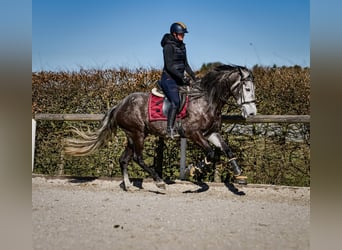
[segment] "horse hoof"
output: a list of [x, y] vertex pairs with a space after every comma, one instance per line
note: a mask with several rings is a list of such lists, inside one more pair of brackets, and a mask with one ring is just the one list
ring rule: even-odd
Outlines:
[[196, 169], [195, 166], [193, 166], [192, 164], [190, 165], [185, 169], [184, 174], [184, 179], [186, 180], [190, 179], [188, 178], [191, 177], [195, 176]]
[[234, 183], [237, 184], [243, 185], [247, 185], [247, 176], [234, 176]]
[[125, 184], [123, 181], [120, 185], [120, 188], [124, 190], [125, 191], [131, 191], [132, 187], [132, 185], [130, 184]]
[[164, 182], [159, 182], [155, 184], [157, 185], [156, 186], [161, 189], [164, 189], [165, 191], [166, 187], [166, 186]]

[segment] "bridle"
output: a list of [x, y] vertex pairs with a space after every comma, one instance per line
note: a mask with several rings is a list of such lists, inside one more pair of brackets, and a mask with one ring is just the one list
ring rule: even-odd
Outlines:
[[238, 93], [242, 93], [240, 95], [240, 101], [241, 99], [240, 106], [241, 106], [245, 104], [253, 103], [257, 100], [253, 99], [249, 101], [246, 101], [243, 93], [243, 89], [244, 83], [245, 85], [247, 81], [253, 81], [253, 77], [252, 76], [248, 76], [245, 78], [241, 79], [239, 83], [235, 85], [233, 84], [231, 88], [231, 92], [234, 93], [238, 88]]

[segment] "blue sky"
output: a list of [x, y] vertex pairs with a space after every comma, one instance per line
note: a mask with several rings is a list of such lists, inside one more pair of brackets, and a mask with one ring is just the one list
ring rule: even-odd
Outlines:
[[200, 69], [202, 64], [217, 61], [251, 67], [255, 65], [274, 66], [293, 65], [310, 66], [310, 0], [302, 0], [178, 0], [167, 1], [161, 0], [60, 0], [32, 0], [32, 71], [48, 70], [57, 71], [77, 70], [81, 68], [101, 69], [127, 67], [132, 68], [163, 68], [162, 48], [159, 43], [163, 35], [168, 32], [171, 24], [177, 21], [182, 21], [187, 25], [189, 32], [185, 37], [189, 62], [194, 70]]

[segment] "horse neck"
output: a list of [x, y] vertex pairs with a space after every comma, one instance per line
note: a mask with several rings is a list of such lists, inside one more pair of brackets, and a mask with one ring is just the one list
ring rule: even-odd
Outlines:
[[208, 95], [209, 104], [209, 108], [213, 110], [215, 112], [221, 112], [223, 107], [227, 102], [228, 98], [230, 97], [230, 93], [225, 94], [227, 95], [222, 95], [222, 93], [216, 92], [213, 91], [215, 90], [212, 90], [213, 92]]
[[227, 102], [229, 96], [228, 96], [225, 98], [219, 96], [215, 98], [207, 96], [206, 98], [208, 102], [208, 112], [212, 113], [213, 114], [221, 114], [224, 106]]
[[[219, 113], [221, 112], [223, 107], [227, 102], [228, 98], [230, 97], [230, 93], [227, 92], [227, 90], [223, 91], [223, 89], [218, 90], [204, 85], [198, 85], [193, 87], [195, 88], [189, 93], [187, 94], [189, 95], [191, 99], [189, 100], [201, 98], [207, 105], [207, 112], [209, 112], [213, 114]], [[222, 95], [222, 93], [227, 93], [226, 95]]]

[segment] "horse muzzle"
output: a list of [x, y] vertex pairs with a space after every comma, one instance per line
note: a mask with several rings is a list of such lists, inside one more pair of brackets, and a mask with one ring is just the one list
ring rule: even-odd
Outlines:
[[250, 117], [248, 116], [253, 116], [257, 114], [257, 110], [256, 106], [254, 102], [250, 102], [242, 104], [241, 109], [241, 115], [245, 118]]

